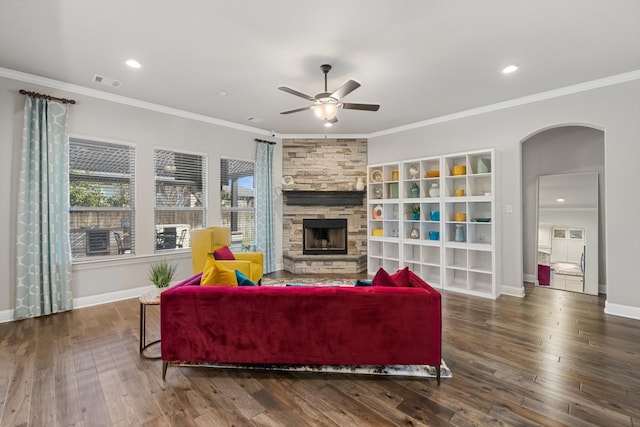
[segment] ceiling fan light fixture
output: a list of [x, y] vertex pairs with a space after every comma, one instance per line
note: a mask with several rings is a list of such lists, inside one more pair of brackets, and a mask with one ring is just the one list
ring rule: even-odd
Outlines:
[[502, 71], [503, 74], [510, 74], [518, 70], [519, 67], [517, 65], [513, 64], [506, 66]]
[[140, 69], [141, 67], [141, 66], [140, 62], [134, 59], [129, 59], [125, 62], [127, 66], [128, 66], [135, 69]]
[[316, 105], [313, 109], [317, 117], [324, 120], [330, 120], [336, 117], [339, 107], [337, 103], [330, 100], [324, 100]]

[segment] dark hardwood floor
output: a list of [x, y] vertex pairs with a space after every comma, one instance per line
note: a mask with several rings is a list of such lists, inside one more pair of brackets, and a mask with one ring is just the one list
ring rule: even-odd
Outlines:
[[[39, 318], [0, 324], [0, 426], [167, 426], [299, 426], [540, 425], [640, 426], [640, 321], [603, 314], [604, 298], [527, 286], [526, 298], [500, 297], [496, 302], [447, 292], [443, 294], [443, 357], [453, 372], [453, 379], [444, 379], [438, 388], [435, 380], [387, 377], [183, 368], [169, 367], [166, 385], [161, 382], [161, 361], [141, 359], [138, 353], [139, 304], [136, 298]], [[148, 308], [148, 339], [158, 338], [158, 306]]]

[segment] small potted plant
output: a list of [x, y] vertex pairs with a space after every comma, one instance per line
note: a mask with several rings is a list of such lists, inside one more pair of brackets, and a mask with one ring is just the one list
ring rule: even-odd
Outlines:
[[420, 205], [416, 204], [412, 206], [412, 220], [419, 220], [420, 218]]
[[252, 243], [252, 242], [248, 240], [244, 240], [241, 244], [241, 249], [243, 252], [247, 252], [250, 251]]
[[151, 265], [149, 272], [149, 280], [160, 290], [166, 287], [170, 284], [174, 277], [176, 269], [176, 265], [174, 265], [163, 259]]

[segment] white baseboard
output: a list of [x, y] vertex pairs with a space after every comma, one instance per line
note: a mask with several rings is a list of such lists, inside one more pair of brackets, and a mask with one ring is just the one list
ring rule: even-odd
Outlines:
[[598, 289], [599, 294], [607, 294], [607, 288], [606, 284], [599, 284]]
[[524, 282], [533, 283], [536, 285], [538, 285], [538, 279], [536, 275], [532, 274], [523, 274], [523, 280]]
[[[73, 299], [73, 308], [75, 309], [123, 300], [126, 299], [138, 297], [154, 289], [153, 284], [148, 286], [140, 287], [107, 293], [102, 294], [76, 298]], [[14, 320], [14, 310], [12, 309], [0, 311], [0, 323], [6, 323]]]
[[505, 295], [517, 297], [524, 297], [525, 295], [524, 286], [510, 286], [502, 285], [501, 290], [501, 294], [499, 295]]
[[74, 309], [79, 308], [88, 307], [101, 304], [118, 301], [126, 299], [138, 297], [154, 289], [154, 285], [147, 285], [149, 286], [138, 287], [124, 290], [101, 294], [84, 297], [74, 298], [73, 303]]
[[640, 308], [638, 307], [628, 306], [617, 304], [610, 303], [606, 300], [605, 305], [604, 313], [608, 314], [640, 320]]
[[13, 319], [14, 310], [12, 309], [8, 309], [10, 310], [6, 310], [0, 311], [0, 323], [4, 323], [12, 321]]

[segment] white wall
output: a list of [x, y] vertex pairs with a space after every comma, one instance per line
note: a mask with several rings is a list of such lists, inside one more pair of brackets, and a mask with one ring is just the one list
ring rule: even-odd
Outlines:
[[[640, 227], [630, 227], [629, 217], [635, 212], [640, 212], [640, 176], [637, 165], [640, 157], [640, 81], [635, 80], [481, 114], [436, 123], [399, 132], [369, 137], [369, 163], [379, 163], [454, 152], [496, 147], [496, 200], [499, 213], [496, 218], [498, 251], [497, 262], [501, 279], [500, 286], [503, 292], [515, 294], [523, 290], [523, 240], [522, 233], [523, 225], [521, 172], [521, 142], [544, 129], [566, 125], [585, 125], [604, 130], [605, 137], [606, 199], [607, 311], [640, 318], [640, 284], [638, 270], [633, 267], [640, 258]], [[513, 213], [505, 213], [507, 205], [513, 206]]]
[[[0, 145], [3, 154], [0, 158], [0, 235], [4, 237], [0, 241], [0, 316], [14, 307], [15, 249], [15, 207], [18, 196], [16, 181], [18, 173], [22, 132], [24, 97], [17, 92], [20, 88], [76, 99], [78, 104], [70, 107], [69, 134], [101, 140], [133, 143], [136, 148], [136, 255], [132, 258], [107, 261], [92, 261], [74, 265], [72, 280], [74, 298], [82, 302], [98, 301], [101, 294], [131, 296], [129, 291], [148, 285], [147, 270], [154, 257], [154, 225], [153, 221], [154, 187], [153, 151], [156, 146], [202, 153], [208, 156], [208, 225], [220, 224], [219, 197], [219, 160], [221, 156], [255, 161], [256, 143], [253, 138], [267, 139], [264, 134], [229, 128], [89, 97], [38, 86], [0, 77]], [[186, 249], [167, 256], [178, 262], [178, 277], [185, 278], [192, 274], [190, 252]], [[274, 158], [274, 181], [279, 183], [281, 178], [282, 145], [278, 142]], [[278, 221], [274, 227], [281, 233], [281, 196], [276, 203]], [[277, 255], [281, 253], [281, 235], [276, 235]]]

